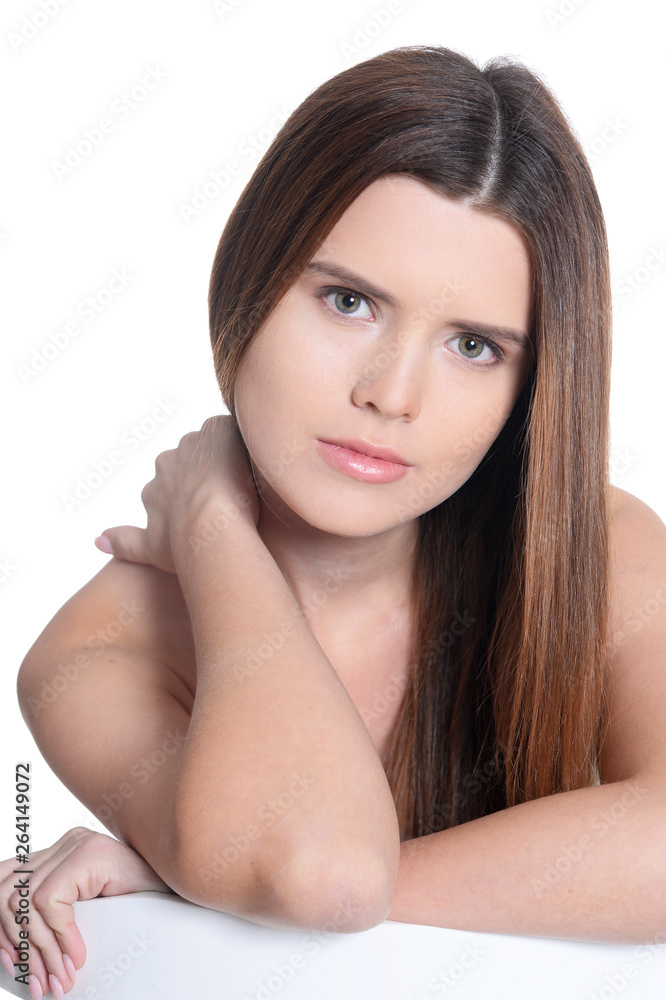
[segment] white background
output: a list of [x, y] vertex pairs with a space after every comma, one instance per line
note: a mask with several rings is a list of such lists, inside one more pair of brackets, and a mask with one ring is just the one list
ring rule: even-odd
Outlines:
[[[658, 5], [648, 1], [586, 0], [548, 3], [511, 0], [457, 4], [431, 0], [405, 0], [377, 34], [373, 15], [389, 4], [339, 0], [335, 4], [302, 0], [238, 0], [226, 14], [209, 0], [176, 3], [163, 0], [70, 0], [24, 43], [11, 38], [43, 20], [39, 1], [5, 0], [0, 11], [2, 176], [0, 218], [1, 323], [4, 360], [1, 368], [4, 444], [1, 533], [3, 637], [0, 797], [0, 858], [13, 855], [13, 763], [33, 762], [32, 850], [42, 849], [75, 824], [105, 829], [50, 772], [19, 713], [14, 684], [21, 660], [50, 618], [106, 561], [92, 541], [106, 527], [127, 523], [146, 524], [139, 491], [154, 474], [154, 458], [213, 413], [225, 412], [213, 373], [207, 326], [207, 288], [215, 247], [227, 217], [259, 159], [247, 153], [257, 136], [262, 154], [281, 121], [321, 82], [355, 62], [402, 44], [444, 44], [483, 62], [498, 53], [519, 57], [553, 89], [590, 157], [608, 228], [616, 301], [612, 399], [613, 482], [640, 497], [665, 519], [663, 398], [666, 348], [661, 308], [666, 267], [640, 271], [665, 248], [664, 183], [663, 38]], [[210, 177], [235, 158], [242, 171], [189, 222], [181, 211]], [[53, 165], [106, 116], [114, 127], [82, 162], [58, 180]], [[123, 462], [80, 504], [68, 512], [62, 497], [118, 449]], [[81, 302], [105, 289], [115, 268], [132, 278], [91, 323], [77, 312]], [[80, 330], [38, 373], [24, 371], [54, 335], [75, 320]], [[151, 70], [166, 76], [125, 118], [114, 107]], [[173, 412], [139, 442], [131, 428], [147, 419], [160, 400], [169, 400]], [[624, 275], [650, 276], [628, 295]], [[363, 42], [366, 24], [374, 37]]]

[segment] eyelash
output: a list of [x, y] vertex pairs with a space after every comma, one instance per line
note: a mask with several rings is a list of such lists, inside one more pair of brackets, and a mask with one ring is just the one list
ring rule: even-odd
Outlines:
[[[462, 332], [453, 340], [460, 340], [464, 338], [479, 341], [488, 347], [495, 356], [495, 361], [475, 363], [474, 359], [468, 359], [459, 354], [459, 359], [476, 367], [492, 367], [504, 361], [504, 355], [500, 347], [490, 338], [475, 333], [466, 334]], [[349, 294], [361, 300], [374, 309], [374, 303], [366, 296], [352, 289], [341, 286], [326, 286], [317, 293], [317, 298], [322, 299], [335, 315], [344, 319], [353, 319], [338, 311], [326, 301], [328, 295], [339, 293]]]

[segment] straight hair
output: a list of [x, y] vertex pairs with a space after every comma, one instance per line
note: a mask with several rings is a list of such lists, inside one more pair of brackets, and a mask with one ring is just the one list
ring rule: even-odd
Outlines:
[[342, 71], [315, 89], [289, 117], [262, 158], [226, 222], [215, 256], [209, 288], [210, 331], [216, 374], [225, 405], [234, 416], [234, 380], [246, 348], [348, 207], [367, 186], [382, 176], [409, 174], [440, 194], [510, 223], [524, 239], [532, 268], [531, 370], [513, 409], [472, 476], [448, 498], [420, 516], [412, 582], [415, 614], [410, 671], [384, 767], [396, 806], [402, 840], [423, 836], [525, 801], [599, 783], [598, 756], [608, 721], [608, 479], [611, 295], [606, 232], [600, 203], [586, 157], [552, 92], [536, 74], [518, 61], [497, 56], [482, 68], [461, 53], [439, 46], [417, 45], [393, 49]]

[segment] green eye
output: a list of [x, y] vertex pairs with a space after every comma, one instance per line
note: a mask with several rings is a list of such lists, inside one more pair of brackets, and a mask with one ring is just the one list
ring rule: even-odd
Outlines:
[[469, 336], [462, 336], [457, 340], [461, 345], [461, 351], [465, 357], [473, 359], [479, 357], [487, 343], [475, 337]]
[[[373, 318], [373, 313], [370, 301], [367, 297], [349, 288], [337, 286], [328, 286], [317, 292], [317, 297], [323, 299], [335, 315], [339, 316], [369, 320]], [[364, 306], [366, 310], [365, 315], [360, 311]]]
[[335, 293], [334, 301], [337, 309], [338, 307], [342, 313], [352, 314], [357, 311], [359, 306], [363, 301], [362, 297], [355, 294], [349, 291], [339, 291]]
[[459, 345], [458, 356], [468, 360], [475, 360], [480, 359], [486, 347], [493, 357], [491, 361], [487, 356], [474, 367], [491, 367], [504, 361], [504, 356], [502, 351], [494, 341], [481, 335], [468, 333], [466, 334], [460, 334], [452, 341]]

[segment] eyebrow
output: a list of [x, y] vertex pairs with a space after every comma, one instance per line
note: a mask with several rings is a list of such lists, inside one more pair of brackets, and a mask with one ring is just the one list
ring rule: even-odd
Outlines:
[[[402, 309], [401, 302], [384, 290], [379, 288], [361, 276], [333, 262], [327, 262], [313, 260], [308, 263], [303, 271], [307, 272], [335, 277], [345, 285], [358, 292], [385, 303], [395, 309]], [[510, 343], [522, 349], [529, 349], [531, 345], [529, 334], [511, 328], [457, 318], [450, 321], [452, 325], [462, 327], [468, 332]]]
[[331, 262], [315, 261], [310, 261], [303, 270], [325, 275], [327, 274], [337, 278], [343, 283], [352, 287], [353, 289], [385, 303], [395, 309], [401, 309], [401, 303], [387, 292], [372, 284], [364, 278], [341, 266]]

